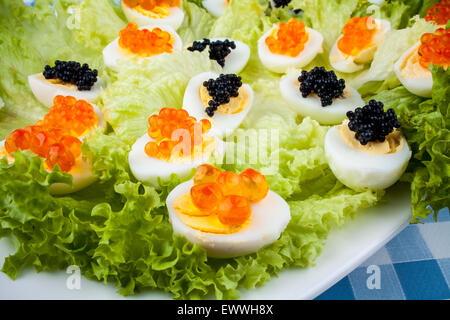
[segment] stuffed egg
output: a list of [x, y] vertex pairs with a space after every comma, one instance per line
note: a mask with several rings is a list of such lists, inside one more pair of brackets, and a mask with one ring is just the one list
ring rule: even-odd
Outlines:
[[289, 223], [291, 217], [290, 208], [286, 201], [274, 192], [270, 191], [264, 175], [252, 169], [248, 169], [239, 174], [234, 172], [222, 171], [212, 166], [206, 164], [197, 168], [193, 180], [180, 184], [168, 195], [166, 203], [174, 232], [186, 237], [190, 242], [201, 245], [210, 257], [223, 258], [234, 257], [253, 253], [276, 241]]
[[327, 132], [324, 145], [326, 157], [330, 168], [338, 180], [348, 187], [358, 191], [367, 189], [374, 190], [386, 189], [397, 182], [406, 169], [412, 153], [405, 138], [398, 129], [400, 125], [393, 109], [384, 112], [382, 103], [371, 99], [368, 105], [348, 113], [348, 118], [340, 125], [333, 127]]
[[157, 186], [170, 180], [172, 174], [177, 175], [180, 179], [187, 178], [197, 166], [207, 162], [212, 157], [220, 162], [223, 157], [225, 149], [224, 142], [206, 133], [211, 129], [211, 123], [205, 119], [199, 121], [190, 115], [186, 110], [182, 109], [162, 108], [158, 114], [153, 115], [148, 119], [149, 127], [148, 132], [134, 143], [128, 157], [130, 169], [137, 179], [149, 185]]
[[43, 119], [34, 124], [23, 129], [18, 129], [11, 133], [5, 140], [0, 143], [0, 158], [6, 157], [9, 163], [14, 163], [14, 152], [21, 150], [27, 150], [44, 159], [44, 168], [50, 173], [57, 165], [60, 170], [71, 175], [73, 179], [71, 185], [63, 183], [53, 183], [49, 189], [50, 193], [56, 195], [72, 193], [82, 189], [93, 183], [96, 179], [93, 173], [91, 164], [87, 158], [82, 155], [81, 146], [83, 139], [96, 128], [104, 126], [104, 121], [100, 111], [97, 107], [83, 100], [78, 100], [70, 96], [56, 96], [53, 105]]
[[230, 5], [230, 0], [203, 0], [202, 3], [203, 7], [212, 15], [215, 17], [220, 17], [223, 13], [226, 8]]
[[305, 26], [305, 24], [293, 18], [286, 23], [279, 23], [273, 27], [258, 40], [258, 51], [259, 57], [263, 65], [268, 69], [277, 73], [283, 73], [290, 68], [300, 68], [310, 63], [318, 54], [323, 52], [322, 46], [323, 40], [323, 36], [318, 32]]
[[447, 68], [450, 64], [450, 54], [448, 48], [450, 48], [450, 29], [439, 28], [433, 33], [427, 33], [423, 34], [419, 42], [406, 51], [394, 65], [394, 71], [400, 81], [408, 91], [419, 96], [426, 97], [431, 97], [433, 83], [432, 74], [429, 68], [430, 64]]
[[182, 40], [172, 27], [165, 25], [156, 25], [141, 27], [139, 29], [136, 23], [132, 22], [119, 32], [119, 37], [106, 46], [103, 51], [103, 57], [106, 66], [114, 70], [118, 69], [120, 60], [137, 58], [140, 59], [150, 59], [161, 54], [169, 54], [175, 51], [182, 50]]
[[343, 33], [338, 39], [332, 48], [329, 58], [331, 66], [338, 71], [346, 73], [352, 73], [362, 69], [373, 60], [376, 50], [386, 34], [391, 28], [390, 22], [382, 19], [374, 19], [370, 16], [366, 17], [352, 17], [343, 28]]
[[64, 61], [56, 60], [54, 67], [46, 65], [42, 73], [34, 74], [28, 77], [29, 86], [36, 98], [43, 104], [48, 107], [52, 105], [54, 98], [59, 95], [70, 96], [90, 102], [94, 102], [98, 97], [104, 88], [104, 84], [102, 80], [97, 77], [99, 71], [90, 69], [88, 64], [83, 64], [73, 61]]
[[252, 107], [254, 96], [252, 88], [248, 85], [242, 83], [241, 78], [233, 74], [224, 74], [220, 75], [210, 72], [206, 72], [193, 77], [189, 82], [184, 94], [183, 105], [183, 109], [187, 110], [189, 114], [199, 119], [205, 119], [211, 121], [212, 127], [209, 134], [218, 137], [222, 137], [230, 133], [238, 127], [244, 119]]
[[186, 50], [203, 52], [208, 47], [209, 56], [211, 60], [214, 60], [221, 66], [224, 73], [238, 73], [242, 71], [246, 65], [250, 57], [250, 50], [249, 46], [242, 42], [225, 38], [216, 38], [212, 39], [204, 39], [200, 41], [194, 41], [192, 45], [187, 48]]
[[280, 82], [280, 89], [283, 97], [297, 113], [305, 117], [308, 116], [322, 124], [327, 125], [340, 123], [345, 119], [347, 111], [351, 111], [360, 106], [365, 104], [358, 92], [353, 88], [346, 85], [344, 79], [338, 79], [333, 71], [327, 71], [322, 67], [317, 67], [309, 71], [302, 71], [300, 76], [297, 74], [289, 74], [283, 77]]
[[159, 25], [162, 24], [170, 26], [176, 30], [181, 26], [185, 15], [182, 9], [182, 1], [180, 0], [122, 0], [121, 4], [124, 14], [129, 22], [134, 22], [139, 26]]

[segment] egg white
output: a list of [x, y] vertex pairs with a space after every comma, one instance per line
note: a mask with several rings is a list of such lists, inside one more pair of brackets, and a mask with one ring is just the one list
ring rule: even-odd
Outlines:
[[367, 189], [374, 190], [380, 190], [385, 189], [394, 184], [399, 179], [406, 169], [412, 154], [405, 138], [402, 135], [403, 147], [395, 152], [388, 154], [373, 154], [364, 152], [351, 147], [343, 140], [337, 126], [335, 126], [327, 132], [324, 145], [326, 157], [330, 168], [338, 180], [348, 187], [355, 190], [363, 190]]
[[96, 100], [105, 87], [104, 82], [99, 77], [91, 89], [86, 91], [72, 90], [70, 86], [61, 84], [56, 85], [49, 82], [41, 78], [43, 73], [39, 73], [28, 76], [28, 80], [30, 88], [35, 96], [41, 103], [47, 107], [53, 106], [53, 99], [58, 95], [68, 96], [72, 96], [79, 100], [84, 100], [88, 102], [92, 102]]
[[179, 217], [174, 207], [174, 203], [176, 199], [184, 194], [189, 193], [191, 188], [194, 184], [193, 179], [177, 186], [168, 196], [166, 202], [169, 214], [169, 218], [172, 224], [174, 232], [184, 236], [191, 242], [198, 244], [205, 248], [209, 256], [219, 258], [226, 258], [239, 256], [253, 253], [270, 244], [276, 241], [287, 226], [291, 217], [290, 212], [290, 208], [286, 201], [273, 191], [269, 191], [268, 195], [260, 201], [251, 204], [251, 215], [249, 224], [244, 228], [233, 234], [216, 234], [199, 231], [187, 226]]
[[419, 46], [420, 46], [420, 42], [418, 42], [406, 51], [394, 65], [394, 71], [396, 75], [399, 80], [407, 90], [416, 95], [427, 98], [431, 97], [433, 84], [432, 74], [429, 70], [425, 73], [429, 75], [425, 77], [405, 77], [402, 73], [402, 67], [406, 60], [413, 52], [417, 51]]
[[210, 135], [215, 136], [220, 138], [225, 136], [235, 130], [242, 122], [250, 110], [253, 104], [254, 94], [252, 89], [248, 84], [243, 84], [243, 86], [249, 93], [250, 104], [248, 108], [236, 114], [223, 114], [216, 112], [212, 118], [208, 116], [205, 111], [206, 107], [200, 99], [199, 90], [205, 80], [214, 79], [219, 78], [219, 75], [211, 72], [206, 72], [193, 77], [189, 82], [185, 91], [183, 102], [183, 107], [189, 114], [198, 120], [205, 119], [209, 119], [212, 125], [211, 130], [207, 133]]
[[342, 34], [335, 43], [332, 48], [329, 57], [331, 66], [338, 71], [346, 73], [352, 73], [363, 69], [365, 65], [371, 62], [378, 47], [386, 33], [390, 31], [391, 25], [389, 21], [381, 19], [374, 19], [374, 20], [379, 30], [375, 34], [371, 46], [363, 50], [355, 56], [348, 55], [339, 50], [338, 46], [338, 42], [343, 36]]
[[169, 10], [170, 13], [169, 16], [161, 18], [152, 18], [145, 15], [141, 13], [136, 10], [125, 5], [125, 4], [122, 0], [121, 3], [122, 9], [126, 17], [129, 22], [135, 22], [139, 26], [144, 26], [157, 25], [164, 24], [170, 26], [174, 29], [178, 29], [181, 25], [184, 19], [185, 14], [183, 10], [179, 7], [170, 7]]
[[220, 17], [223, 13], [224, 11], [227, 7], [226, 0], [203, 0], [202, 3], [203, 7], [211, 14], [215, 17]]
[[169, 181], [172, 174], [176, 174], [181, 179], [189, 178], [189, 176], [195, 168], [205, 163], [213, 156], [217, 159], [222, 159], [225, 151], [225, 142], [216, 139], [218, 144], [215, 150], [212, 154], [208, 153], [204, 154], [203, 156], [188, 162], [169, 162], [149, 156], [145, 151], [145, 147], [147, 143], [154, 140], [146, 134], [134, 143], [128, 157], [130, 169], [136, 178], [143, 183], [157, 187], [160, 183], [160, 180], [163, 183]]
[[[104, 48], [103, 53], [104, 62], [106, 66], [113, 70], [118, 70], [120, 60], [131, 59], [136, 57], [140, 59], [150, 59], [159, 55], [155, 55], [148, 57], [139, 57], [138, 55], [134, 55], [130, 53], [130, 55], [123, 55], [120, 48], [119, 43], [119, 37], [114, 40]], [[165, 31], [170, 33], [174, 38], [173, 47], [173, 51], [182, 50], [183, 44], [181, 38], [171, 26], [165, 25], [160, 24], [160, 25], [155, 24], [148, 26], [140, 27], [139, 29], [143, 29], [152, 30], [157, 27]], [[169, 54], [165, 52], [160, 54]]]
[[305, 44], [303, 51], [296, 57], [290, 57], [290, 56], [272, 53], [265, 43], [266, 38], [270, 36], [274, 30], [279, 25], [275, 25], [258, 40], [258, 52], [260, 60], [267, 69], [276, 73], [284, 73], [290, 68], [300, 68], [310, 63], [318, 54], [323, 52], [322, 43], [323, 45], [323, 37], [319, 32], [307, 27], [306, 30], [309, 36], [308, 40]]
[[360, 95], [355, 89], [347, 85], [345, 90], [351, 92], [349, 97], [333, 99], [333, 103], [327, 107], [322, 107], [320, 99], [317, 95], [311, 94], [304, 99], [299, 89], [300, 84], [298, 81], [299, 74], [289, 74], [281, 78], [280, 85], [281, 93], [283, 97], [296, 112], [303, 116], [308, 116], [322, 124], [327, 125], [341, 123], [346, 117], [346, 112], [355, 110], [358, 107], [364, 106], [365, 104]]

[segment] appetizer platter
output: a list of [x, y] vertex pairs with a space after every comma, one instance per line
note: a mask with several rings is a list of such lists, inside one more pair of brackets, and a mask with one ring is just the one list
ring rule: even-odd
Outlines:
[[0, 3], [0, 68], [5, 72], [0, 82], [0, 235], [1, 283], [13, 297], [44, 282], [57, 297], [76, 298], [76, 294], [64, 293], [57, 285], [67, 269], [76, 268], [90, 282], [83, 298], [115, 298], [114, 289], [122, 296], [185, 299], [309, 299], [317, 296], [373, 254], [409, 222], [417, 222], [449, 205], [449, 180], [450, 32], [448, 28], [450, 1], [291, 0], [192, 1], [188, 0], [62, 0], [57, 3], [43, 0], [27, 7], [21, 0]]

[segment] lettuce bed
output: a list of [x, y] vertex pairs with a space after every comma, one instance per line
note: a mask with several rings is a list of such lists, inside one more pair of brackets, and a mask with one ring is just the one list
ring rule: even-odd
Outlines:
[[[351, 191], [336, 180], [325, 161], [323, 141], [327, 128], [308, 118], [297, 118], [282, 100], [278, 91], [278, 77], [264, 69], [255, 53], [257, 39], [275, 22], [288, 19], [292, 8], [303, 8], [304, 14], [298, 17], [325, 35], [325, 49], [329, 50], [349, 16], [363, 14], [369, 5], [355, 0], [339, 1], [294, 0], [286, 9], [268, 9], [267, 1], [249, 0], [232, 1], [222, 18], [214, 19], [194, 1], [184, 3], [186, 18], [179, 32], [185, 43], [205, 37], [228, 36], [247, 43], [254, 53], [242, 74], [244, 81], [251, 84], [256, 93], [254, 107], [228, 144], [229, 149], [235, 147], [235, 140], [248, 134], [251, 130], [270, 128], [279, 131], [279, 145], [267, 146], [267, 154], [279, 159], [279, 170], [267, 176], [271, 188], [285, 198], [291, 207], [292, 220], [278, 241], [254, 254], [233, 259], [220, 260], [208, 258], [202, 248], [173, 233], [164, 204], [168, 192], [181, 181], [175, 176], [163, 188], [155, 189], [135, 181], [128, 168], [127, 155], [134, 140], [145, 132], [149, 115], [164, 106], [180, 107], [185, 87], [192, 76], [205, 71], [218, 71], [219, 66], [203, 53], [184, 52], [157, 58], [146, 64], [124, 64], [118, 74], [104, 69], [101, 52], [125, 24], [120, 8], [110, 0], [61, 0], [50, 6], [51, 0], [39, 0], [35, 7], [28, 7], [17, 1], [0, 1], [0, 71], [0, 95], [6, 104], [0, 110], [0, 139], [6, 137], [13, 129], [34, 123], [45, 114], [45, 108], [36, 101], [28, 87], [26, 79], [29, 74], [40, 72], [44, 65], [56, 59], [70, 59], [86, 62], [98, 69], [108, 86], [99, 103], [109, 123], [107, 132], [98, 132], [83, 145], [83, 151], [91, 159], [99, 182], [70, 196], [56, 197], [49, 195], [48, 186], [53, 183], [70, 181], [71, 177], [61, 172], [48, 173], [43, 169], [42, 160], [26, 152], [17, 153], [14, 165], [0, 159], [0, 237], [12, 237], [18, 250], [5, 260], [2, 269], [10, 278], [16, 279], [23, 268], [32, 266], [38, 271], [62, 269], [77, 264], [85, 277], [117, 284], [120, 294], [129, 295], [147, 289], [162, 289], [178, 299], [193, 299], [214, 296], [219, 299], [238, 298], [239, 287], [253, 288], [266, 282], [284, 268], [310, 266], [320, 253], [331, 228], [342, 225], [363, 208], [375, 205], [382, 197], [381, 193]], [[391, 49], [386, 45], [378, 54], [368, 73], [347, 77], [347, 81], [360, 82], [367, 99], [373, 96], [396, 110], [403, 124], [404, 132], [414, 151], [414, 157], [403, 179], [411, 183], [414, 219], [421, 218], [448, 205], [450, 167], [448, 156], [449, 128], [449, 71], [432, 68], [435, 83], [432, 99], [425, 100], [408, 93], [392, 76]], [[423, 14], [433, 1], [390, 1], [378, 10], [398, 28], [387, 40], [401, 48], [406, 48], [432, 27], [420, 19], [408, 19], [417, 13]], [[224, 164], [227, 169], [239, 171], [246, 168], [247, 149], [234, 164]], [[311, 65], [329, 65], [325, 55], [314, 60]], [[269, 168], [266, 162], [251, 165], [262, 172]]]

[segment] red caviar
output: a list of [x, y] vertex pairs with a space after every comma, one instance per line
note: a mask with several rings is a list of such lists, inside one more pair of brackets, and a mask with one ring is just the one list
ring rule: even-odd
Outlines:
[[308, 33], [306, 31], [306, 27], [304, 23], [292, 17], [287, 23], [280, 23], [278, 27], [266, 38], [265, 42], [267, 46], [272, 53], [286, 55], [292, 57], [297, 57], [304, 49], [305, 43], [308, 41], [309, 37]]
[[154, 27], [152, 30], [144, 29], [139, 29], [136, 23], [130, 22], [125, 28], [120, 31], [119, 46], [129, 51], [142, 57], [148, 57], [160, 54], [165, 52], [170, 53], [172, 52], [174, 39], [170, 33], [158, 27]]
[[[179, 157], [192, 155], [196, 146], [202, 146], [203, 151], [203, 134], [212, 128], [209, 120], [203, 119], [199, 122], [193, 117], [189, 116], [188, 112], [184, 109], [162, 108], [158, 115], [152, 115], [148, 120], [149, 125], [148, 134], [154, 141], [148, 142], [144, 150], [149, 156], [164, 160], [168, 160], [173, 155]], [[178, 151], [178, 155], [173, 153]]]
[[428, 10], [426, 15], [425, 18], [426, 21], [431, 21], [435, 23], [437, 25], [446, 25], [448, 20], [450, 19], [450, 0], [443, 0], [440, 2], [435, 4]]
[[173, 7], [180, 6], [180, 0], [123, 0], [126, 5], [131, 8], [135, 8], [135, 7], [139, 6], [146, 10], [151, 10], [157, 7]]
[[418, 51], [420, 64], [427, 69], [430, 63], [447, 68], [450, 63], [450, 30], [446, 30], [442, 28], [438, 28], [434, 33], [426, 33], [422, 35], [421, 40], [421, 44]]
[[226, 225], [239, 226], [246, 222], [251, 213], [251, 209], [250, 204], [261, 200], [266, 197], [269, 189], [265, 176], [253, 169], [248, 169], [239, 174], [228, 171], [223, 171], [207, 164], [205, 164], [198, 167], [194, 176], [194, 185], [191, 189], [190, 193], [193, 203], [199, 210], [216, 214], [221, 223]]
[[373, 37], [377, 31], [375, 21], [370, 17], [352, 17], [346, 24], [343, 29], [343, 36], [339, 40], [337, 45], [339, 50], [344, 53], [348, 55], [354, 56], [371, 45]]

